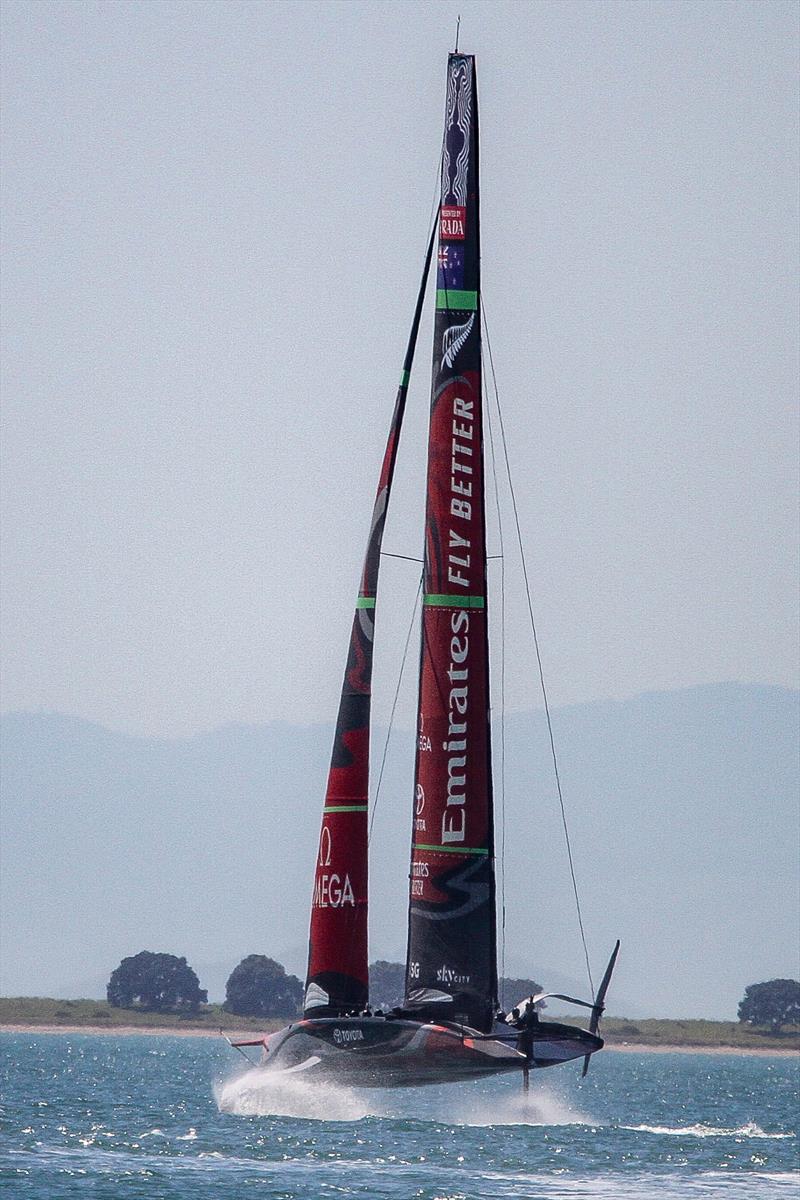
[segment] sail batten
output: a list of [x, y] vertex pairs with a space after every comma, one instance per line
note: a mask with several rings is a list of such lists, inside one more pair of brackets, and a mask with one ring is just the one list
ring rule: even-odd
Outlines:
[[424, 582], [414, 809], [411, 860], [405, 1009], [421, 1019], [450, 1018], [485, 1031], [492, 1027], [497, 1001], [494, 856], [490, 748], [481, 364], [478, 127], [474, 59], [457, 53], [448, 60], [445, 146], [442, 163], [433, 366], [428, 456]]

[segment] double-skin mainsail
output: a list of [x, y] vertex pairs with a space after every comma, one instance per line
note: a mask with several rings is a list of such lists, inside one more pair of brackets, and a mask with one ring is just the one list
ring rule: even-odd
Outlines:
[[[540, 995], [526, 997], [503, 1017], [498, 1013], [487, 611], [486, 537], [482, 411], [478, 140], [478, 119], [474, 58], [456, 53], [449, 57], [438, 220], [431, 237], [380, 477], [350, 642], [323, 813], [314, 886], [303, 1020], [258, 1038], [232, 1042], [239, 1049], [261, 1044], [265, 1069], [369, 1087], [434, 1085], [521, 1071], [526, 1090], [530, 1070], [583, 1058], [585, 1072], [591, 1055], [603, 1047], [598, 1028], [619, 942], [592, 1002], [559, 995], [560, 999], [591, 1009], [589, 1030], [539, 1018]], [[382, 539], [424, 293], [438, 228], [438, 269], [428, 456], [418, 713], [405, 996], [400, 1006], [377, 1014], [368, 1009], [367, 890], [369, 743], [374, 621]]]
[[[438, 231], [438, 265], [428, 462], [421, 657], [413, 824], [405, 1010], [416, 1019], [448, 1019], [489, 1031], [497, 1008], [495, 897], [490, 740], [481, 380], [478, 122], [474, 58], [456, 54], [449, 56]], [[368, 1000], [367, 911], [368, 772], [374, 612], [382, 536], [433, 238], [427, 259], [382, 468], [352, 631], [323, 814], [313, 894], [305, 1012], [308, 1017], [361, 1012]]]

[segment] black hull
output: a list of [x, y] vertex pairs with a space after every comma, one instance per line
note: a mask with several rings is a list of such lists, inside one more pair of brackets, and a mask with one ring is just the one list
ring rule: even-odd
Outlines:
[[[297, 1074], [307, 1078], [362, 1087], [408, 1087], [466, 1081], [525, 1069], [527, 1059], [509, 1040], [510, 1030], [492, 1037], [464, 1027], [378, 1017], [326, 1018], [299, 1021], [263, 1039], [264, 1052], [261, 1065], [268, 1071]], [[574, 1027], [541, 1022], [536, 1032], [533, 1057], [526, 1065], [539, 1068], [583, 1057], [603, 1047], [603, 1040]]]

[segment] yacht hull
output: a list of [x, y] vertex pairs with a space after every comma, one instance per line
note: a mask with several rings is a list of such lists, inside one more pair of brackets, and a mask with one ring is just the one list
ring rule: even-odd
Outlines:
[[602, 1047], [602, 1040], [575, 1027], [541, 1024], [531, 1062], [510, 1043], [465, 1027], [378, 1017], [304, 1019], [249, 1045], [263, 1044], [262, 1066], [266, 1069], [361, 1087], [405, 1087], [464, 1081], [525, 1069], [548, 1066], [586, 1055]]

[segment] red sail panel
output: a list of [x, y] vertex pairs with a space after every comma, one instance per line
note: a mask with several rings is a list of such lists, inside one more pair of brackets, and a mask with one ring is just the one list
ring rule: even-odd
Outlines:
[[481, 373], [477, 101], [473, 58], [462, 55], [449, 56], [445, 145], [442, 175], [433, 379], [428, 458], [425, 558], [414, 822], [410, 879], [409, 932], [405, 1008], [421, 1017], [458, 1020], [480, 1029], [491, 1029], [497, 1000], [493, 828], [490, 747]]
[[374, 618], [382, 538], [418, 330], [434, 239], [432, 234], [428, 248], [374, 506], [359, 595], [354, 616], [323, 811], [314, 882], [309, 939], [309, 958], [304, 1004], [306, 1015], [325, 1016], [361, 1011], [368, 1001], [367, 890], [369, 751]]

